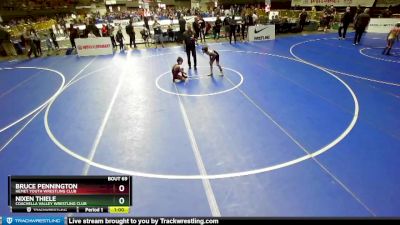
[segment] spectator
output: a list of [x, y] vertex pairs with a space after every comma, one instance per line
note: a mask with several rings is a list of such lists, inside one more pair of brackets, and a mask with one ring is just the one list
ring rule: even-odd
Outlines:
[[206, 24], [203, 18], [202, 19], [201, 15], [198, 21], [200, 30], [199, 35], [200, 35], [200, 39], [203, 43], [203, 40], [205, 43], [205, 34]]
[[108, 34], [110, 37], [113, 47], [114, 48], [118, 47], [117, 46], [115, 39], [114, 31], [114, 27], [110, 25], [108, 29], [106, 30], [108, 30]]
[[172, 41], [173, 43], [174, 39], [174, 32], [171, 26], [172, 25], [169, 25], [167, 31], [168, 37], [168, 41]]
[[[350, 11], [350, 7], [348, 7], [347, 6], [346, 11], [343, 15], [341, 19], [341, 21], [339, 29], [338, 28], [339, 39], [345, 39], [346, 37], [347, 30], [349, 25], [352, 21], [352, 19]], [[343, 33], [342, 35], [342, 31], [343, 29]]]
[[232, 37], [233, 35], [235, 45], [236, 43], [236, 25], [237, 25], [235, 20], [235, 16], [233, 14], [232, 17], [229, 21], [230, 28], [230, 32], [229, 39], [231, 45], [232, 43]]
[[44, 34], [45, 39], [47, 48], [47, 56], [49, 56], [52, 54], [50, 53], [54, 51], [54, 47], [52, 42], [51, 37], [50, 37], [46, 34]]
[[224, 30], [225, 34], [224, 35], [226, 40], [228, 38], [230, 31], [230, 18], [229, 16], [225, 16], [225, 17], [223, 21]]
[[381, 17], [384, 18], [391, 18], [392, 16], [391, 6], [389, 6], [389, 7], [385, 9], [382, 13]]
[[164, 48], [163, 41], [162, 31], [160, 23], [156, 20], [155, 19], [153, 24], [154, 34], [154, 42], [156, 49], [157, 47], [157, 42], [161, 42], [162, 47]]
[[96, 35], [93, 34], [93, 31], [90, 31], [88, 34], [88, 38], [96, 38]]
[[182, 17], [180, 17], [179, 20], [179, 26], [180, 30], [179, 37], [179, 41], [182, 41], [183, 39], [183, 34], [186, 30], [186, 20]]
[[102, 36], [104, 37], [108, 37], [109, 35], [108, 29], [105, 23], [104, 25], [103, 23], [101, 31], [102, 32]]
[[143, 41], [144, 39], [145, 47], [150, 47], [149, 40], [149, 33], [146, 27], [145, 28], [145, 24], [144, 27], [141, 31], [141, 33], [140, 31]]
[[31, 31], [31, 39], [32, 39], [35, 46], [36, 51], [38, 56], [41, 56], [42, 55], [41, 42], [40, 37], [37, 33], [35, 29], [32, 28]]
[[120, 48], [120, 51], [123, 51], [124, 49], [124, 42], [123, 44], [124, 38], [122, 32], [121, 28], [120, 30], [119, 28], [116, 35], [116, 40], [119, 44]]
[[58, 43], [56, 39], [56, 36], [53, 30], [54, 29], [49, 29], [49, 36], [51, 39], [52, 43], [53, 43], [55, 48], [58, 49], [59, 49], [59, 47]]
[[0, 44], [3, 48], [8, 56], [16, 56], [17, 54], [12, 42], [11, 41], [11, 37], [10, 33], [5, 30], [1, 25], [0, 27]]
[[301, 13], [299, 15], [299, 19], [300, 31], [302, 32], [304, 27], [306, 23], [306, 18], [307, 20], [308, 15], [304, 8], [303, 8]]
[[130, 39], [129, 42], [130, 48], [132, 48], [132, 44], [133, 42], [134, 48], [137, 48], [135, 40], [135, 35], [134, 28], [132, 24], [132, 22], [130, 19], [129, 23], [130, 24], [126, 26], [126, 32], [128, 35]]
[[198, 39], [200, 35], [200, 27], [199, 20], [196, 16], [192, 25], [193, 29], [193, 30], [195, 34], [195, 38]]
[[357, 19], [355, 23], [354, 27], [356, 31], [355, 34], [354, 41], [353, 45], [357, 45], [360, 43], [362, 35], [365, 31], [365, 30], [368, 25], [370, 20], [369, 9], [370, 8], [366, 8], [364, 11], [364, 12], [357, 16]]
[[217, 39], [215, 38], [219, 39], [220, 37], [220, 32], [222, 24], [222, 22], [219, 16], [217, 16], [214, 26], [213, 31], [214, 29], [214, 39]]
[[76, 48], [75, 40], [78, 36], [78, 32], [76, 28], [74, 28], [73, 24], [70, 24], [69, 33], [70, 40], [71, 46], [72, 48]]

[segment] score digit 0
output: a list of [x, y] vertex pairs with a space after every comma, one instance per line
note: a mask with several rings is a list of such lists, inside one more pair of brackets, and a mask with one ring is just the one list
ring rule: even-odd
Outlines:
[[124, 197], [120, 197], [118, 201], [119, 201], [120, 205], [122, 205], [126, 202], [125, 201]]
[[119, 189], [120, 192], [124, 192], [125, 188], [124, 185], [120, 185], [118, 189]]

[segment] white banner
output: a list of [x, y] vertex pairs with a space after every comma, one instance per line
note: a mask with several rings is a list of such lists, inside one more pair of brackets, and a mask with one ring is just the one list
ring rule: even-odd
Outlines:
[[391, 6], [394, 7], [400, 5], [400, 1], [398, 0], [377, 0], [376, 3], [376, 7], [387, 7]]
[[256, 26], [250, 26], [248, 29], [248, 37], [249, 41], [254, 41], [271, 40], [275, 39], [275, 25], [258, 25]]
[[108, 37], [99, 37], [97, 38], [96, 38], [75, 39], [77, 50], [79, 56], [89, 56], [104, 55], [113, 54], [113, 50], [111, 42], [111, 39]]
[[400, 22], [400, 18], [371, 18], [370, 22], [366, 30], [368, 31], [366, 32], [379, 33], [389, 33], [390, 30], [394, 27], [397, 22]]
[[374, 3], [375, 0], [292, 0], [291, 2], [291, 6], [309, 6], [307, 7], [316, 6], [323, 6], [328, 5], [328, 6], [332, 5], [336, 7], [352, 6], [356, 6], [360, 5], [364, 7], [372, 7]]

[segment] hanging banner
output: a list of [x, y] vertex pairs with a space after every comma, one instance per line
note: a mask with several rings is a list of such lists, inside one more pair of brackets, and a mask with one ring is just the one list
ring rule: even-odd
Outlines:
[[376, 3], [376, 7], [387, 7], [391, 6], [394, 7], [400, 5], [400, 1], [398, 0], [377, 0]]
[[329, 6], [333, 5], [335, 7], [355, 6], [359, 5], [363, 7], [372, 7], [375, 1], [376, 0], [292, 0], [291, 2], [291, 6], [305, 6], [309, 7], [314, 6], [324, 6], [328, 5]]

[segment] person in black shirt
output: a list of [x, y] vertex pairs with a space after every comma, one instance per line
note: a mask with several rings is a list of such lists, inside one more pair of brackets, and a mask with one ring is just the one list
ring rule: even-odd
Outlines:
[[114, 27], [111, 25], [110, 24], [108, 30], [107, 28], [108, 32], [109, 37], [110, 35], [111, 42], [113, 46], [113, 48], [116, 48], [117, 46], [115, 39], [114, 31]]
[[50, 28], [49, 31], [49, 35], [52, 41], [52, 42], [57, 50], [58, 48], [59, 50], [59, 46], [58, 43], [56, 39], [56, 36], [53, 30], [53, 29]]
[[153, 24], [154, 34], [154, 42], [156, 49], [157, 47], [157, 42], [161, 42], [162, 47], [164, 48], [163, 39], [163, 34], [160, 23], [156, 20], [155, 19]]
[[187, 31], [185, 31], [184, 36], [184, 40], [185, 48], [187, 56], [189, 68], [190, 70], [191, 68], [190, 52], [192, 55], [194, 62], [194, 69], [197, 70], [197, 65], [196, 50], [195, 46], [196, 40], [193, 32], [190, 26], [189, 26]]
[[76, 48], [75, 40], [78, 36], [78, 32], [76, 28], [74, 28], [73, 24], [70, 24], [69, 33], [70, 40], [72, 48]]
[[391, 6], [389, 6], [389, 7], [385, 9], [382, 13], [381, 17], [384, 18], [391, 18], [392, 16]]
[[149, 31], [150, 34], [150, 28], [148, 22], [148, 17], [144, 16], [144, 24], [145, 28]]
[[199, 32], [201, 42], [203, 42], [204, 41], [205, 43], [205, 34], [206, 24], [203, 18], [200, 15], [200, 19], [198, 21], [200, 29], [200, 34]]
[[236, 24], [235, 17], [233, 14], [232, 17], [229, 21], [230, 31], [229, 40], [231, 45], [232, 43], [232, 37], [233, 35], [235, 45], [236, 43]]
[[[222, 22], [219, 16], [217, 16], [214, 27], [214, 39], [216, 39], [216, 36], [218, 40], [220, 36], [221, 25], [222, 27]], [[218, 38], [217, 36], [218, 34]]]
[[352, 45], [358, 45], [360, 42], [362, 35], [365, 31], [365, 30], [368, 25], [370, 20], [369, 9], [367, 8], [363, 11], [365, 12], [358, 15], [356, 21], [354, 25], [355, 30], [356, 30], [354, 38], [354, 44]]
[[224, 31], [224, 35], [225, 39], [227, 39], [229, 35], [230, 31], [230, 27], [229, 23], [230, 19], [229, 16], [225, 16], [224, 20], [223, 21]]
[[299, 16], [299, 20], [300, 30], [302, 33], [305, 23], [306, 25], [306, 21], [307, 17], [308, 16], [306, 11], [304, 10], [306, 9], [303, 9]]
[[186, 30], [186, 21], [183, 17], [183, 16], [179, 18], [179, 26], [180, 30], [179, 37], [179, 41], [182, 41], [183, 39], [183, 35]]
[[200, 35], [200, 26], [199, 21], [197, 17], [195, 17], [195, 19], [192, 25], [193, 25], [193, 29], [195, 33], [195, 38], [198, 39]]
[[132, 44], [133, 42], [134, 48], [137, 48], [135, 41], [135, 35], [134, 28], [132, 24], [132, 21], [129, 21], [129, 25], [126, 26], [126, 32], [129, 36], [130, 40], [129, 41], [130, 48], [132, 48]]
[[[346, 37], [347, 30], [349, 25], [352, 21], [352, 17], [350, 11], [350, 7], [347, 7], [345, 12], [342, 17], [341, 20], [340, 26], [338, 30], [339, 39], [345, 39]], [[343, 33], [342, 35], [342, 31], [343, 29]]]
[[116, 38], [117, 41], [120, 45], [120, 51], [123, 51], [124, 47], [123, 41], [124, 39], [123, 35], [121, 30], [120, 29], [117, 31]]

